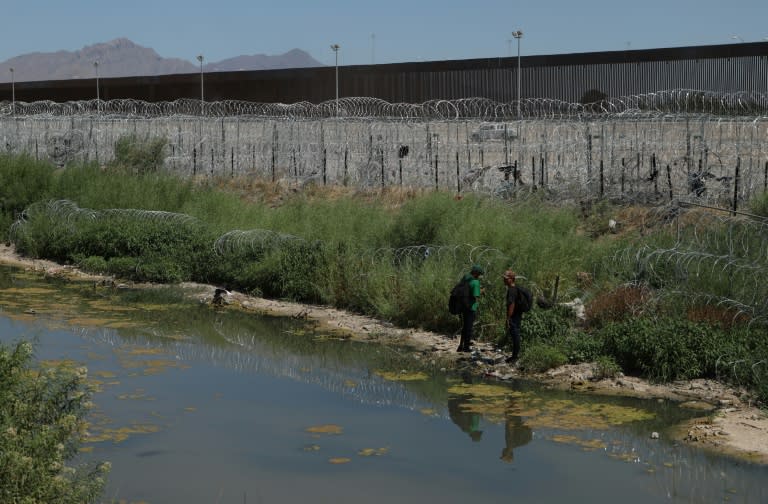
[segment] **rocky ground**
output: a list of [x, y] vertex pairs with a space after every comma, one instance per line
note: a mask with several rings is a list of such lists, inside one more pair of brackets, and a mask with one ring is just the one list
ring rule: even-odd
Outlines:
[[[666, 398], [682, 402], [688, 407], [701, 410], [701, 417], [679, 427], [676, 436], [681, 442], [697, 445], [705, 449], [726, 453], [760, 464], [768, 464], [768, 413], [756, 407], [745, 390], [737, 390], [712, 380], [681, 381], [668, 384], [652, 384], [638, 378], [623, 376], [611, 379], [596, 380], [593, 376], [593, 367], [590, 363], [563, 366], [538, 375], [522, 375], [519, 370], [505, 362], [506, 355], [487, 343], [479, 342], [471, 356], [466, 357], [456, 352], [457, 341], [447, 336], [421, 330], [396, 328], [385, 322], [331, 308], [254, 297], [234, 292], [217, 294], [214, 286], [187, 283], [183, 285], [193, 297], [203, 302], [220, 302], [235, 308], [259, 313], [305, 319], [316, 324], [319, 329], [343, 333], [348, 337], [410, 346], [419, 355], [452, 365], [469, 367], [478, 374], [502, 381], [517, 378], [532, 379], [554, 388], [570, 389], [586, 393], [606, 394], [650, 398]], [[38, 271], [47, 275], [110, 282], [114, 280], [82, 273], [74, 268], [40, 260], [32, 260], [18, 256], [13, 248], [0, 244], [0, 263]]]

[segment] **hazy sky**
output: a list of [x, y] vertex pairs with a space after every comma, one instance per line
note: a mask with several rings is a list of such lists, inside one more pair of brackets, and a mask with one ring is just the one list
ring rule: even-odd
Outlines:
[[153, 48], [163, 57], [179, 57], [195, 63], [195, 56], [202, 53], [208, 63], [243, 54], [278, 54], [300, 47], [322, 63], [332, 65], [335, 60], [329, 44], [340, 44], [339, 65], [492, 57], [517, 54], [517, 46], [510, 35], [513, 30], [522, 29], [521, 54], [528, 55], [719, 44], [768, 40], [768, 0], [561, 0], [376, 0], [269, 1], [247, 0], [1, 0], [0, 61], [31, 52], [75, 51], [87, 45], [124, 37], [140, 45]]

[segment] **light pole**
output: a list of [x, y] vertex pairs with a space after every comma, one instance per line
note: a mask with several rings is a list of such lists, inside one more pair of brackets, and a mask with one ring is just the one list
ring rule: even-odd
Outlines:
[[15, 82], [14, 69], [12, 66], [9, 70], [11, 74], [12, 82], [12, 115], [15, 115]]
[[375, 33], [371, 33], [370, 38], [371, 36], [371, 65], [375, 64]]
[[337, 118], [339, 114], [339, 88], [338, 65], [338, 52], [340, 48], [340, 44], [333, 44], [329, 47], [334, 51], [335, 55], [335, 94], [336, 114]]
[[523, 36], [523, 32], [521, 30], [517, 30], [512, 32], [512, 36], [517, 40], [517, 102], [517, 115], [519, 120], [521, 117], [521, 69], [520, 48], [520, 40]]
[[96, 88], [97, 111], [97, 113], [100, 112], [100, 101], [99, 78], [99, 71], [98, 73], [99, 62], [94, 60], [93, 65], [95, 70]]
[[196, 58], [200, 63], [200, 86], [201, 116], [203, 115], [204, 109], [204, 79], [203, 66], [204, 56], [200, 53]]

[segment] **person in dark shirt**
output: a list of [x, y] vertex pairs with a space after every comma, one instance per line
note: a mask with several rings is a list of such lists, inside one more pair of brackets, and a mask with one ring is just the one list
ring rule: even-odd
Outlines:
[[520, 336], [522, 316], [522, 311], [516, 309], [516, 302], [518, 295], [518, 290], [516, 286], [516, 275], [514, 271], [507, 269], [503, 275], [504, 282], [507, 287], [506, 296], [506, 324], [507, 338], [512, 341], [513, 348], [512, 352], [512, 356], [507, 359], [508, 364], [516, 362], [519, 357], [521, 342], [521, 336]]

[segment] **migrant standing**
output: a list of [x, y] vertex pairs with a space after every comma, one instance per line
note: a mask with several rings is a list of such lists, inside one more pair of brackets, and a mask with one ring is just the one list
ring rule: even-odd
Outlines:
[[478, 301], [483, 292], [479, 277], [485, 273], [483, 269], [480, 265], [476, 264], [472, 266], [470, 273], [465, 276], [463, 280], [469, 284], [470, 302], [462, 309], [462, 329], [460, 343], [457, 352], [470, 352], [473, 333], [473, 325], [476, 318], [479, 303]]
[[510, 363], [517, 361], [520, 352], [521, 342], [520, 332], [523, 310], [518, 301], [519, 296], [518, 289], [516, 285], [516, 276], [515, 272], [511, 270], [507, 270], [503, 275], [503, 281], [507, 288], [506, 293], [506, 330], [508, 340], [511, 339], [513, 347], [513, 355], [506, 360]]

